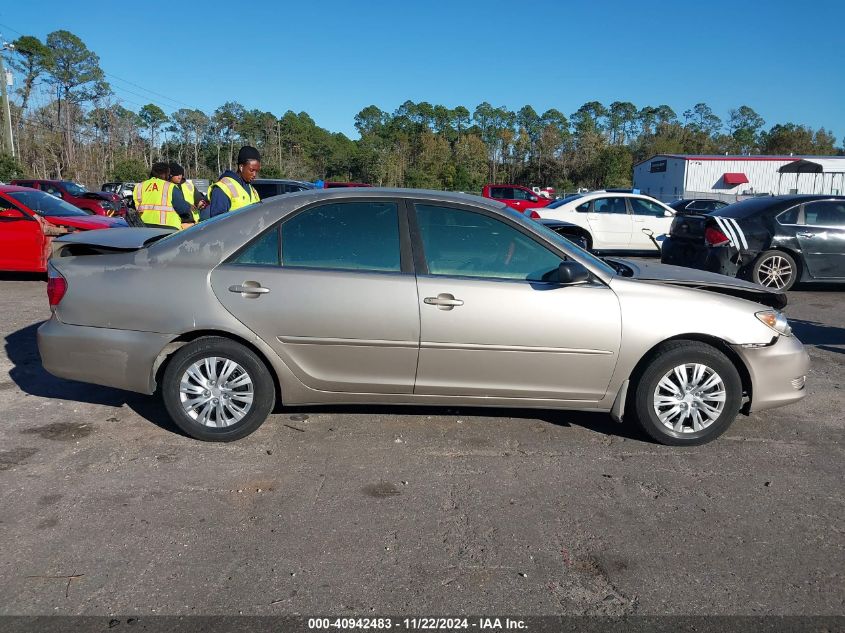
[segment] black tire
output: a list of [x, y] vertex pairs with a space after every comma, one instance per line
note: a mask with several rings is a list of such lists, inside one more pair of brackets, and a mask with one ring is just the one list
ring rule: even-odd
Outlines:
[[[648, 363], [635, 379], [633, 398], [629, 400], [629, 410], [642, 430], [650, 437], [661, 444], [680, 446], [700, 445], [712, 441], [724, 432], [735, 419], [742, 401], [742, 383], [737, 369], [726, 355], [711, 345], [694, 341], [671, 341], [658, 348]], [[667, 373], [680, 366], [695, 363], [704, 365], [721, 377], [725, 394], [724, 406], [716, 419], [699, 431], [676, 431], [669, 428], [659, 419], [656, 409], [655, 400], [659, 382]]]
[[[163, 402], [173, 422], [188, 435], [199, 440], [217, 442], [227, 442], [240, 439], [254, 432], [267, 418], [273, 409], [275, 401], [275, 386], [269, 371], [263, 362], [252, 350], [237, 342], [221, 337], [204, 337], [187, 344], [175, 352], [169, 361], [162, 376], [160, 391]], [[180, 384], [188, 369], [195, 363], [211, 357], [222, 359], [219, 364], [226, 360], [235, 361], [252, 382], [252, 402], [243, 418], [228, 426], [218, 427], [205, 425], [188, 414], [183, 405]], [[216, 421], [217, 411], [210, 411], [211, 421]], [[235, 376], [241, 376], [241, 370], [236, 370]], [[201, 372], [206, 379], [208, 374]], [[205, 410], [198, 407], [200, 412]]]
[[[795, 260], [790, 254], [780, 250], [768, 250], [761, 254], [754, 263], [751, 273], [751, 280], [761, 285], [785, 291], [791, 289], [796, 282], [800, 272]], [[777, 268], [784, 270], [787, 266], [790, 272], [789, 277], [773, 277], [771, 271]]]
[[584, 241], [584, 250], [592, 252], [593, 246], [593, 241], [591, 236], [589, 233], [585, 233], [581, 236]]

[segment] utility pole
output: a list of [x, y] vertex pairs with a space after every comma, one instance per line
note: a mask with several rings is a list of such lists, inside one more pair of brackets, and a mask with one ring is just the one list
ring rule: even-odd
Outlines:
[[2, 83], [2, 98], [4, 103], [5, 111], [6, 125], [4, 125], [4, 135], [7, 139], [7, 145], [11, 156], [15, 158], [15, 150], [9, 100], [7, 89], [7, 77], [3, 61], [3, 51], [8, 50], [14, 50], [14, 45], [0, 38], [0, 83]]

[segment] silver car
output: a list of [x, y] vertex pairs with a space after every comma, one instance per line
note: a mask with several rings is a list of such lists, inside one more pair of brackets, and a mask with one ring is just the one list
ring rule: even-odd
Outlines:
[[654, 440], [673, 445], [701, 444], [722, 434], [737, 415], [788, 404], [802, 399], [809, 358], [776, 306], [784, 306], [783, 296], [747, 282], [687, 269], [600, 260], [544, 226], [496, 202], [462, 194], [373, 188], [303, 191], [249, 206], [175, 233], [162, 229], [117, 229], [72, 234], [54, 241], [48, 288], [53, 316], [38, 329], [38, 344], [45, 369], [57, 376], [149, 394], [159, 392], [173, 421], [189, 435], [206, 441], [232, 441], [257, 430], [279, 401], [287, 406], [350, 403], [453, 405], [587, 410], [633, 420]]

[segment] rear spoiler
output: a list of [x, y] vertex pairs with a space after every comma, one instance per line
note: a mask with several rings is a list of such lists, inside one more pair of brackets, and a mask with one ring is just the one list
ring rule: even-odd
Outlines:
[[159, 228], [148, 228], [121, 227], [109, 229], [76, 232], [53, 239], [52, 244], [51, 256], [55, 258], [68, 256], [101, 254], [123, 252], [129, 252], [142, 249], [165, 237], [174, 233], [177, 229]]

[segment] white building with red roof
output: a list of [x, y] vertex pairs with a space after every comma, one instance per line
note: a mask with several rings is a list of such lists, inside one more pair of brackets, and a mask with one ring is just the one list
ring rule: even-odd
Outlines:
[[636, 164], [633, 170], [633, 187], [664, 202], [687, 198], [715, 198], [731, 202], [751, 196], [799, 193], [814, 193], [838, 195], [845, 193], [845, 157], [736, 155], [698, 155], [660, 154]]

